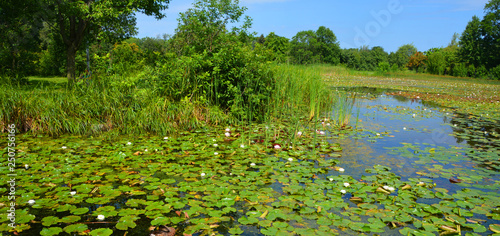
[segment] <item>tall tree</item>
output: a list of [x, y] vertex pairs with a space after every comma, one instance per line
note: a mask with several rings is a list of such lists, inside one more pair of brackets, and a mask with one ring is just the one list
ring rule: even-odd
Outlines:
[[43, 4], [43, 20], [51, 25], [52, 30], [57, 31], [61, 36], [66, 49], [67, 73], [67, 78], [71, 81], [75, 78], [76, 64], [75, 57], [84, 40], [122, 38], [128, 37], [136, 33], [135, 22], [136, 24], [135, 12], [141, 12], [147, 15], [153, 15], [158, 19], [165, 17], [161, 11], [167, 9], [169, 0], [41, 0]]
[[482, 27], [483, 45], [485, 61], [487, 68], [493, 68], [500, 65], [500, 0], [491, 0], [486, 4], [485, 9], [485, 15], [482, 21]]
[[415, 54], [417, 51], [416, 47], [412, 44], [407, 44], [400, 47], [399, 47], [395, 54], [395, 59], [394, 63], [396, 64], [401, 68], [407, 65], [409, 61], [411, 56]]
[[318, 41], [319, 52], [321, 55], [321, 61], [332, 64], [338, 64], [340, 61], [340, 47], [337, 38], [333, 32], [328, 28], [324, 26], [320, 26], [316, 32], [317, 41]]
[[472, 20], [469, 22], [460, 39], [459, 46], [459, 54], [462, 60], [477, 67], [481, 64], [482, 55], [483, 53], [482, 42], [481, 27], [481, 23], [480, 19], [475, 15]]
[[40, 43], [38, 35], [43, 26], [41, 22], [34, 20], [40, 14], [35, 10], [40, 8], [39, 2], [35, 0], [2, 0], [0, 4], [0, 73], [4, 73], [14, 77], [22, 76], [33, 70], [33, 66], [34, 56], [38, 49], [37, 45]]
[[224, 45], [233, 39], [226, 33], [230, 32], [227, 28], [229, 24], [236, 24], [243, 18], [242, 26], [234, 26], [230, 31], [235, 35], [249, 35], [248, 30], [251, 26], [251, 18], [243, 15], [247, 8], [239, 6], [239, 1], [227, 0], [198, 0], [185, 12], [180, 14], [178, 26], [174, 40], [174, 46], [179, 55], [185, 55], [193, 53], [202, 53], [206, 51], [209, 53], [214, 53]]
[[274, 57], [273, 59], [280, 62], [284, 62], [287, 58], [287, 53], [288, 55], [290, 43], [288, 38], [276, 35], [273, 31], [266, 36], [265, 43], [266, 48], [271, 49], [274, 53]]

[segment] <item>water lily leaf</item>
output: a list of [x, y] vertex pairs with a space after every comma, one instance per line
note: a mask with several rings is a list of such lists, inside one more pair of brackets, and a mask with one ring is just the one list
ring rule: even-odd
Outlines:
[[67, 226], [64, 229], [64, 231], [68, 233], [75, 232], [82, 232], [88, 229], [88, 226], [84, 224], [75, 224]]
[[130, 215], [131, 216], [127, 216], [121, 217], [116, 225], [116, 228], [120, 230], [127, 230], [130, 228], [135, 228], [136, 226], [136, 225], [135, 221], [139, 219], [139, 217]]
[[74, 209], [70, 211], [73, 214], [77, 215], [81, 215], [86, 213], [90, 210], [87, 208], [76, 208], [78, 209]]
[[63, 230], [59, 227], [52, 227], [48, 228], [43, 228], [41, 232], [40, 231], [40, 235], [44, 236], [48, 236], [59, 235]]
[[238, 221], [240, 223], [245, 225], [249, 225], [254, 224], [259, 222], [259, 220], [257, 218], [253, 217], [247, 217], [249, 218], [242, 216], [244, 217], [239, 218]]
[[82, 219], [81, 218], [80, 216], [70, 215], [72, 216], [66, 216], [61, 219], [60, 222], [67, 223], [73, 223], [78, 221]]
[[240, 229], [241, 228], [237, 226], [232, 228], [227, 232], [233, 235], [237, 235], [245, 233], [244, 232], [244, 231]]
[[59, 221], [60, 223], [60, 219], [58, 217], [52, 216], [47, 216], [42, 219], [42, 225], [46, 226], [50, 226], [58, 223]]
[[489, 229], [494, 232], [496, 233], [500, 233], [500, 224], [490, 224]]
[[108, 236], [113, 234], [113, 230], [109, 229], [100, 228], [98, 229], [92, 230], [90, 233], [91, 236]]

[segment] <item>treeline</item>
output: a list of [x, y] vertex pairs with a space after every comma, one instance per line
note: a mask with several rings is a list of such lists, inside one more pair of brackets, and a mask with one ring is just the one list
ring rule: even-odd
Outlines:
[[[240, 55], [255, 57], [254, 62], [264, 63], [270, 61], [295, 64], [309, 64], [324, 63], [336, 65], [341, 64], [349, 68], [358, 70], [386, 72], [404, 70], [412, 70], [420, 73], [496, 79], [500, 79], [500, 0], [491, 0], [485, 7], [485, 15], [482, 20], [474, 16], [461, 35], [455, 34], [450, 44], [444, 47], [420, 51], [411, 44], [403, 45], [395, 52], [388, 53], [381, 47], [365, 47], [350, 49], [341, 49], [336, 36], [329, 28], [322, 26], [315, 30], [300, 31], [291, 39], [271, 33], [266, 36], [256, 36], [249, 31], [251, 23], [247, 19], [241, 27], [231, 30], [226, 28], [227, 19], [236, 20], [242, 18], [242, 10], [236, 11], [237, 2], [225, 10], [226, 20], [203, 15], [194, 8], [187, 12], [181, 14], [179, 27], [173, 36], [166, 35], [155, 38], [128, 38], [133, 32], [109, 38], [98, 38], [86, 37], [76, 53], [75, 63], [77, 77], [87, 70], [87, 51], [92, 72], [103, 72], [108, 75], [116, 73], [121, 74], [132, 71], [143, 70], [145, 65], [152, 68], [169, 63], [171, 69], [188, 65], [176, 65], [178, 58], [189, 57], [190, 66], [208, 72], [207, 76], [238, 70], [242, 67]], [[54, 22], [35, 22], [28, 16], [38, 14], [35, 10], [29, 11], [15, 17], [16, 21], [3, 20], [11, 24], [0, 24], [0, 29], [4, 32], [0, 38], [0, 66], [4, 75], [21, 77], [27, 75], [62, 75], [67, 72], [68, 62], [65, 56], [67, 48], [61, 35], [52, 30]], [[181, 72], [163, 71], [171, 76]], [[202, 9], [207, 10], [207, 6], [198, 5]], [[34, 1], [26, 1], [25, 5]], [[25, 9], [33, 9], [26, 5]], [[215, 70], [211, 72], [208, 67]]]

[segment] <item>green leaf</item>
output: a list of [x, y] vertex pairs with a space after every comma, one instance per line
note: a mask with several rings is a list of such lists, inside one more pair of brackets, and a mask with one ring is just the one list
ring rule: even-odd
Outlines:
[[113, 234], [113, 230], [109, 229], [100, 228], [98, 229], [92, 230], [90, 233], [91, 236], [108, 236]]
[[59, 221], [60, 223], [60, 219], [58, 217], [52, 216], [47, 216], [42, 219], [42, 225], [46, 226], [50, 226], [58, 223]]
[[52, 227], [48, 228], [43, 228], [41, 232], [40, 231], [40, 235], [45, 236], [51, 236], [60, 234], [63, 230], [59, 227]]

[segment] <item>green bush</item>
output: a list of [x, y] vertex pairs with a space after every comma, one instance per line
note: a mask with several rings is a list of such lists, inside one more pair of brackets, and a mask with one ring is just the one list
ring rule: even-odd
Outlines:
[[500, 80], [500, 65], [499, 65], [494, 68], [490, 69], [489, 74], [489, 78], [491, 79]]
[[239, 116], [246, 115], [247, 109], [252, 106], [252, 117], [261, 117], [264, 113], [262, 106], [257, 106], [253, 104], [260, 104], [267, 99], [273, 88], [273, 76], [270, 66], [270, 51], [258, 45], [253, 49], [240, 43], [233, 43], [213, 54], [207, 52], [178, 57], [171, 53], [166, 61], [156, 70], [152, 76], [158, 83], [158, 91], [175, 101], [188, 100], [209, 105], [216, 105], [225, 110], [229, 109], [233, 115]]
[[463, 63], [457, 63], [453, 69], [453, 76], [462, 77], [467, 77], [468, 71], [468, 70], [465, 64]]
[[391, 71], [391, 67], [389, 63], [387, 62], [379, 62], [378, 66], [377, 71], [381, 73], [386, 73]]

